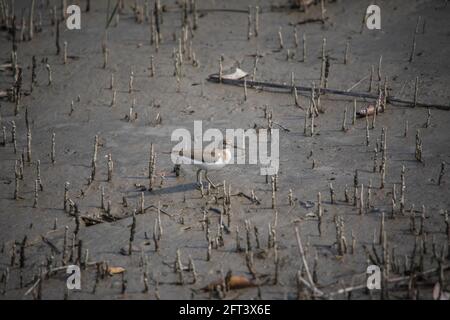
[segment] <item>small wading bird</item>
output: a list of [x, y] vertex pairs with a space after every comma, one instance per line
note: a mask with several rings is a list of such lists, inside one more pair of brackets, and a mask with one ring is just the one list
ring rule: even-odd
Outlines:
[[201, 172], [204, 171], [205, 178], [210, 183], [213, 188], [217, 188], [220, 185], [216, 185], [208, 178], [208, 171], [219, 170], [231, 162], [232, 158], [230, 147], [242, 149], [234, 145], [231, 140], [224, 139], [222, 148], [216, 148], [196, 149], [175, 151], [171, 153], [176, 157], [175, 165], [178, 166], [182, 164], [192, 165], [198, 168], [197, 173], [197, 182], [198, 186], [202, 186]]

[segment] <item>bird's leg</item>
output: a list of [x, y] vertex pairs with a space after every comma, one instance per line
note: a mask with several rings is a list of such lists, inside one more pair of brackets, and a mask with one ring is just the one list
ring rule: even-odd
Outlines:
[[197, 183], [199, 187], [202, 185], [201, 176], [201, 171], [204, 169], [199, 169], [197, 172]]
[[208, 173], [205, 169], [205, 176], [206, 180], [210, 183], [211, 187], [215, 189], [219, 187], [221, 185], [216, 185], [210, 180], [208, 176]]

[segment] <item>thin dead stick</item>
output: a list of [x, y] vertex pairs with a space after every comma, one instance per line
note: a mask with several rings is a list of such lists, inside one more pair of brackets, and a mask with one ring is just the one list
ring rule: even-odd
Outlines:
[[282, 129], [287, 132], [290, 132], [291, 130], [278, 123], [274, 121], [272, 121], [272, 123], [278, 126]]
[[308, 279], [311, 288], [314, 294], [319, 294], [317, 295], [321, 296], [325, 295], [321, 291], [317, 289], [313, 281], [313, 279], [308, 266], [305, 255], [300, 236], [299, 235], [298, 229], [299, 228], [295, 227], [295, 231], [299, 250], [302, 260]]
[[312, 287], [310, 283], [305, 279], [299, 275], [298, 274], [298, 279], [312, 291], [316, 293], [315, 294], [323, 298], [327, 297], [326, 296], [324, 293], [315, 287]]
[[[331, 94], [355, 97], [377, 100], [379, 96], [374, 94], [357, 92], [350, 92], [337, 89], [325, 88], [316, 88], [301, 86], [295, 86], [297, 91], [310, 93], [313, 89], [316, 93], [327, 94]], [[247, 86], [251, 88], [257, 88], [261, 90], [265, 87], [268, 88], [282, 89], [288, 91], [290, 94], [292, 91], [292, 85], [288, 84], [280, 84], [268, 82], [247, 80]], [[434, 108], [442, 110], [450, 110], [450, 105], [429, 104], [416, 102], [416, 106], [419, 107]], [[395, 103], [402, 104], [412, 107], [414, 106], [414, 101], [403, 100], [393, 97], [387, 97], [386, 101], [391, 104]], [[222, 78], [220, 82], [224, 84], [243, 86], [244, 80], [234, 79], [226, 79]], [[218, 74], [212, 74], [206, 79], [209, 81], [219, 83], [219, 78]]]
[[[172, 218], [173, 216], [173, 215], [164, 210], [160, 208], [159, 207], [159, 211], [164, 214]], [[158, 210], [158, 207], [154, 205], [151, 205], [149, 206], [145, 208], [144, 207], [144, 212], [148, 209], [152, 209], [150, 208]]]
[[[349, 287], [337, 290], [337, 291], [327, 294], [331, 297], [342, 294], [357, 290], [362, 290], [367, 288], [367, 284], [365, 283], [363, 284]], [[409, 275], [407, 276], [398, 277], [394, 278], [391, 278], [386, 281], [389, 283], [394, 283], [401, 282], [407, 280], [411, 280], [411, 276]], [[414, 274], [413, 277], [417, 278], [425, 275], [434, 273], [439, 271], [439, 268], [434, 268], [423, 272]], [[444, 270], [450, 268], [450, 266], [446, 266], [445, 265]]]
[[[47, 271], [44, 275], [45, 276], [49, 275], [55, 272], [65, 270], [70, 266], [68, 265], [66, 266], [62, 266], [51, 269]], [[24, 294], [24, 296], [26, 296], [32, 292], [38, 285], [41, 279], [42, 278], [38, 278], [34, 283]], [[89, 262], [88, 265], [91, 266], [95, 266], [99, 263], [97, 262]]]
[[370, 76], [370, 74], [368, 74], [349, 88], [345, 91], [348, 92], [349, 92], [360, 84]]

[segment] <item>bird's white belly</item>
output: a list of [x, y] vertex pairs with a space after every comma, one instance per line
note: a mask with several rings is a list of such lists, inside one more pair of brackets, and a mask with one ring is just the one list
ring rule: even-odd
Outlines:
[[217, 160], [219, 161], [209, 163], [195, 160], [193, 161], [193, 165], [198, 168], [201, 169], [210, 171], [211, 170], [217, 170], [222, 168], [227, 164], [223, 162], [222, 159]]
[[217, 162], [213, 163], [203, 163], [193, 164], [197, 167], [208, 171], [217, 170], [218, 170], [224, 167], [226, 164], [222, 162]]
[[231, 160], [231, 156], [229, 150], [224, 150], [224, 157], [219, 157], [216, 161], [212, 162], [204, 161], [203, 156], [202, 159], [195, 159], [197, 158], [192, 159], [184, 156], [181, 156], [177, 157], [177, 164], [181, 164], [186, 165], [208, 171], [211, 170], [218, 170], [224, 167], [228, 164], [229, 164]]
[[183, 157], [179, 157], [177, 162], [187, 166], [191, 166], [196, 167], [200, 169], [211, 171], [213, 170], [217, 170], [223, 168], [228, 163], [226, 163], [221, 159], [215, 162], [209, 162], [211, 163], [195, 160], [193, 160], [189, 158]]

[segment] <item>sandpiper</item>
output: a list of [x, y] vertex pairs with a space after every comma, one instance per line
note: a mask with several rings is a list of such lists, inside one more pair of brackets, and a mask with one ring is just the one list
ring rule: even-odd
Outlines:
[[220, 185], [216, 185], [208, 178], [208, 171], [221, 169], [231, 162], [232, 158], [230, 147], [239, 148], [232, 144], [231, 140], [224, 139], [222, 148], [202, 149], [196, 149], [176, 151], [172, 154], [176, 155], [176, 165], [185, 164], [193, 165], [198, 168], [197, 173], [197, 182], [200, 187], [202, 185], [201, 176], [201, 172], [204, 171], [206, 180], [210, 183], [213, 188], [216, 188]]

